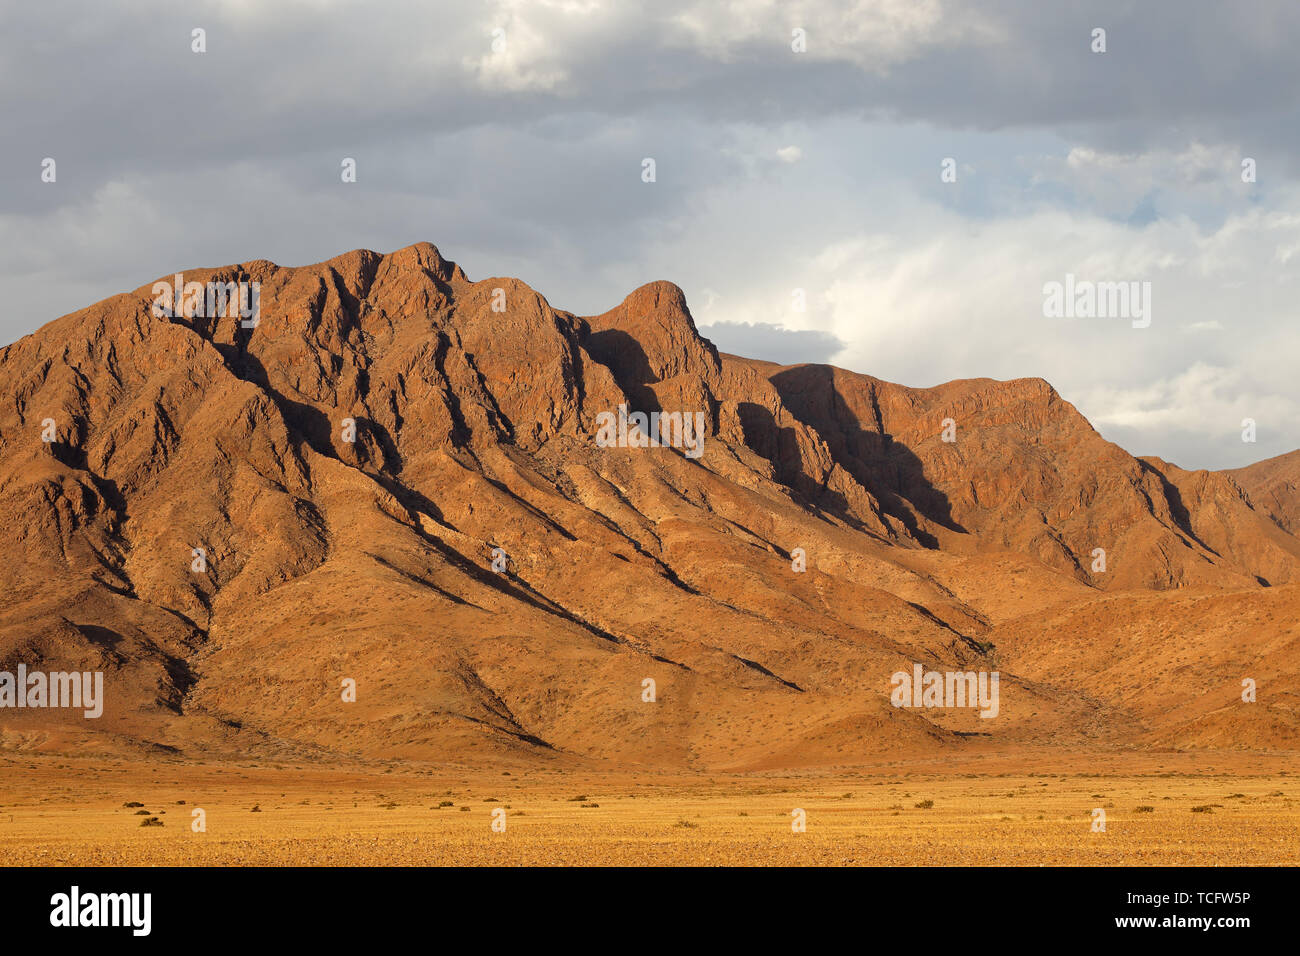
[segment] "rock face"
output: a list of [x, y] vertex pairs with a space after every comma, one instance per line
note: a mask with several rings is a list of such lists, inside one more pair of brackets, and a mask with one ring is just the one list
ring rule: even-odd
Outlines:
[[1223, 473], [1237, 482], [1249, 495], [1259, 510], [1292, 535], [1300, 534], [1300, 449], [1247, 467]]
[[[654, 281], [599, 317], [563, 313], [517, 279], [472, 280], [426, 243], [383, 256], [363, 250], [296, 270], [263, 261], [184, 273], [184, 282], [258, 284], [258, 324], [208, 308], [157, 315], [153, 283], [64, 317], [0, 352], [0, 670], [103, 670], [105, 714], [89, 721], [79, 711], [0, 709], [0, 746], [76, 750], [159, 748], [184, 754], [332, 754], [477, 762], [515, 759], [674, 767], [749, 768], [842, 764], [882, 752], [1027, 745], [1292, 747], [1297, 724], [1300, 575], [1300, 452], [1234, 472], [1191, 472], [1108, 444], [1046, 382], [973, 380], [914, 390], [827, 366], [784, 367], [721, 354], [698, 334], [680, 288]], [[999, 670], [1001, 712], [891, 707], [891, 675], [916, 663], [938, 670]], [[699, 416], [707, 435], [700, 455], [681, 447], [641, 447], [635, 422], [613, 446], [596, 436], [618, 411]], [[1269, 684], [1256, 704], [1239, 703], [1244, 677]]]

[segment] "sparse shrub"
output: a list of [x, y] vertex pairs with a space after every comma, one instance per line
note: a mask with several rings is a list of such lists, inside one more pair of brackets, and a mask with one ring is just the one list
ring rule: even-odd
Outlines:
[[139, 808], [144, 806], [144, 804], [139, 802], [130, 801], [124, 803], [123, 806], [125, 808]]
[[164, 826], [163, 822], [155, 816], [151, 816], [141, 821], [141, 827], [145, 827]]
[[914, 804], [915, 808], [920, 809], [933, 809], [934, 803], [932, 799], [926, 799]]
[[677, 828], [697, 828], [698, 824], [683, 818], [678, 820], [673, 826]]
[[1154, 806], [1147, 805], [1143, 805], [1135, 808], [1134, 813], [1149, 813], [1154, 812]]
[[1191, 807], [1191, 812], [1196, 813], [1213, 813], [1214, 811], [1212, 805], [1201, 805]]

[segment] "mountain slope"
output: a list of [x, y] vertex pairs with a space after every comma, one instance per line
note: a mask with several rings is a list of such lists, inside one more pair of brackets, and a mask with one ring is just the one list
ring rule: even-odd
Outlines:
[[[455, 760], [586, 760], [632, 766], [764, 767], [843, 763], [886, 751], [1168, 741], [1263, 746], [1276, 739], [1200, 706], [1206, 680], [1225, 681], [1254, 640], [1293, 661], [1293, 645], [1226, 627], [1203, 651], [1206, 667], [1187, 683], [1166, 674], [1188, 701], [1176, 716], [1133, 706], [1129, 692], [1046, 668], [1050, 662], [1097, 675], [1102, 666], [1060, 657], [1039, 622], [1083, 614], [1107, 635], [1179, 607], [1183, 590], [1236, 597], [1195, 604], [1197, 614], [1237, 616], [1271, 584], [1270, 607], [1295, 607], [1300, 557], [1293, 485], [1251, 483], [1134, 458], [1103, 439], [1044, 382], [974, 380], [915, 390], [826, 366], [781, 367], [721, 354], [698, 334], [680, 289], [663, 281], [643, 286], [606, 314], [583, 318], [560, 310], [517, 279], [472, 280], [426, 243], [383, 256], [363, 250], [294, 270], [263, 261], [184, 273], [185, 282], [258, 282], [261, 319], [252, 329], [233, 316], [155, 315], [153, 284], [61, 318], [0, 352], [0, 517], [12, 531], [0, 542], [0, 666], [104, 669], [109, 703], [98, 722], [60, 711], [0, 711], [4, 746], [61, 749], [163, 747], [184, 753], [331, 753]], [[1000, 719], [983, 721], [971, 710], [907, 710], [889, 705], [890, 675], [918, 661], [935, 669], [1003, 669]], [[706, 437], [700, 450], [598, 441], [618, 411], [701, 416]], [[1276, 729], [1296, 727], [1287, 699], [1259, 705]], [[1106, 550], [1106, 571], [1093, 571], [1093, 548]], [[344, 681], [356, 681], [356, 702], [342, 700]], [[1294, 694], [1294, 667], [1277, 678]]]

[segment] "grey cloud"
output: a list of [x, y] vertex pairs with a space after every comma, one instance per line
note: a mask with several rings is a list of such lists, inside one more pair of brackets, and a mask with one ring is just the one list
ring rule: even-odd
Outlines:
[[766, 323], [721, 322], [698, 327], [700, 334], [712, 341], [720, 351], [745, 357], [762, 359], [784, 365], [808, 363], [828, 363], [833, 356], [844, 348], [846, 344], [830, 333], [817, 330], [793, 330]]
[[[1208, 231], [1249, 205], [1300, 215], [1284, 191], [1287, 175], [1300, 173], [1300, 6], [1280, 0], [1253, 3], [999, 0], [943, 4], [946, 19], [875, 60], [866, 47], [824, 55], [834, 33], [835, 2], [730, 5], [682, 0], [609, 4], [580, 17], [562, 14], [563, 5], [502, 6], [471, 0], [426, 3], [228, 2], [179, 6], [158, 1], [112, 9], [96, 3], [9, 4], [0, 9], [0, 103], [6, 136], [0, 151], [0, 342], [6, 342], [63, 313], [176, 270], [260, 258], [297, 266], [363, 246], [383, 252], [428, 239], [475, 276], [518, 274], [560, 307], [585, 315], [606, 310], [644, 281], [661, 276], [683, 286], [697, 310], [711, 288], [722, 292], [708, 332], [724, 350], [777, 361], [827, 361], [842, 349], [871, 374], [890, 374], [881, 350], [857, 347], [887, 316], [907, 335], [925, 298], [954, 290], [951, 265], [882, 314], [864, 308], [830, 332], [790, 331], [778, 324], [793, 287], [809, 288], [809, 321], [825, 328], [826, 287], [845, 284], [844, 268], [817, 264], [838, 247], [870, 238], [859, 258], [886, 274], [916, 250], [983, 223], [1052, 209], [1071, 233], [1079, 210], [1106, 215], [1136, 233], [1144, 223], [1188, 214]], [[1283, 335], [1269, 302], [1210, 297], [1191, 274], [1178, 321], [1194, 324], [1230, 309], [1270, 308], [1230, 361], [1256, 383], [1260, 400], [1279, 395], [1284, 372], [1265, 370]], [[1219, 166], [1188, 183], [1158, 165], [1196, 141], [1214, 149], [1228, 172], [1237, 148], [1260, 160], [1258, 186], [1214, 185]], [[510, 44], [546, 82], [485, 86], [476, 71], [495, 23], [511, 23]], [[971, 319], [941, 347], [959, 355], [941, 368], [962, 375], [995, 374], [1009, 361]], [[1177, 444], [1145, 426], [1133, 429], [1132, 448], [1226, 460], [1195, 420]], [[1144, 160], [1073, 182], [1061, 159], [1075, 145]], [[1113, 387], [1136, 387], [1144, 373], [1170, 377], [1176, 367], [1146, 351], [1106, 364]], [[954, 320], [971, 316], [986, 272], [1014, 267], [1013, 242], [993, 232], [1001, 247], [968, 251], [991, 262], [952, 309]], [[1098, 378], [1039, 348], [1023, 355], [1023, 371], [1063, 384]], [[936, 163], [948, 154], [976, 170], [941, 192]], [[790, 54], [788, 30], [795, 16], [808, 31], [810, 55]], [[901, 372], [937, 376], [942, 352], [927, 351]], [[691, 8], [722, 19], [695, 36], [680, 15]], [[339, 184], [341, 157], [358, 159], [359, 183]], [[208, 54], [188, 51], [192, 27], [208, 29]], [[1108, 29], [1108, 53], [1088, 52], [1092, 27]], [[58, 184], [39, 182], [42, 157], [58, 159]], [[658, 183], [640, 182], [641, 157], [658, 161]], [[799, 163], [776, 163], [776, 148], [799, 145]], [[1215, 346], [1188, 342], [1183, 368]], [[1269, 441], [1291, 440], [1275, 425]], [[933, 217], [940, 206], [963, 218]]]

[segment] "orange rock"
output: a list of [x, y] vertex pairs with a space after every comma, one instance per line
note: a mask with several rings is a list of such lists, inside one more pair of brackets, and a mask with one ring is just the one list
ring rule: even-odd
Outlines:
[[[508, 751], [536, 760], [721, 768], [845, 765], [875, 753], [1039, 746], [1278, 747], [1294, 736], [1300, 567], [1300, 452], [1234, 472], [1190, 472], [1109, 444], [1043, 380], [971, 380], [916, 390], [828, 366], [782, 366], [720, 354], [697, 330], [680, 288], [651, 282], [602, 315], [584, 318], [558, 310], [518, 279], [473, 280], [424, 242], [385, 256], [362, 250], [296, 270], [263, 261], [184, 273], [184, 281], [258, 283], [260, 310], [256, 329], [232, 315], [154, 316], [152, 284], [69, 314], [0, 352], [0, 667], [103, 669], [106, 713], [94, 722], [64, 711], [0, 711], [0, 741], [91, 752], [167, 748], [186, 754], [351, 754], [489, 763]], [[999, 670], [1002, 702], [996, 720], [956, 710], [899, 711], [889, 704], [890, 675], [917, 662], [933, 670]], [[597, 447], [596, 418], [625, 404], [631, 411], [704, 413], [708, 438], [698, 459], [677, 448]], [[1239, 702], [1242, 678], [1261, 681], [1258, 703]], [[356, 702], [343, 701], [344, 681], [356, 681]]]

